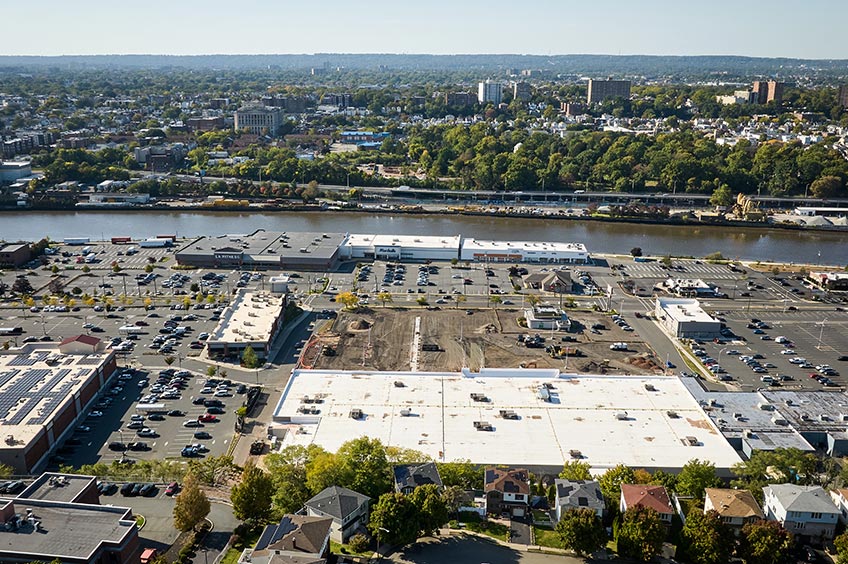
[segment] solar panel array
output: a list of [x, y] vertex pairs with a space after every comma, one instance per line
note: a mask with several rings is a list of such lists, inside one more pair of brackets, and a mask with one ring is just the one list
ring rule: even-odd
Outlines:
[[[84, 370], [71, 378], [67, 378], [71, 370], [63, 369], [56, 371], [49, 369], [27, 369], [23, 371], [15, 370], [0, 373], [0, 387], [6, 386], [13, 378], [15, 379], [0, 395], [0, 417], [3, 425], [20, 425], [25, 419], [27, 425], [42, 424], [51, 417], [54, 411], [68, 396]], [[34, 408], [41, 406], [40, 411], [33, 413]]]
[[44, 361], [49, 355], [47, 352], [34, 352], [29, 355], [18, 355], [6, 364], [10, 366], [31, 366], [38, 362]]

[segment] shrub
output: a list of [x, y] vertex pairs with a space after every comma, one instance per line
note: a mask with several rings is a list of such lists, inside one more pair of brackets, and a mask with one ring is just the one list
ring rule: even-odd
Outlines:
[[348, 544], [350, 550], [356, 553], [361, 553], [365, 552], [368, 548], [369, 544], [369, 539], [365, 535], [361, 534], [357, 534], [349, 539]]

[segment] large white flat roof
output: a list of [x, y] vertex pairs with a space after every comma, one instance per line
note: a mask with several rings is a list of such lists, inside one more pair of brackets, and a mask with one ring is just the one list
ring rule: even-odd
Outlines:
[[254, 342], [264, 343], [269, 341], [275, 320], [280, 316], [284, 302], [284, 296], [273, 294], [269, 292], [254, 292], [242, 289], [238, 291], [236, 295], [221, 317], [208, 342], [213, 343], [223, 342], [225, 343]]
[[[440, 462], [467, 459], [479, 464], [501, 464], [556, 467], [571, 459], [570, 451], [577, 449], [592, 468], [600, 472], [621, 462], [634, 467], [678, 469], [692, 458], [711, 461], [720, 469], [727, 469], [741, 460], [680, 381], [674, 377], [652, 376], [592, 376], [560, 375], [557, 370], [485, 369], [480, 374], [295, 370], [274, 413], [275, 426], [288, 428], [283, 445], [315, 443], [332, 452], [352, 438], [368, 436], [380, 439], [384, 444], [415, 449]], [[551, 383], [553, 401], [547, 402], [537, 398], [538, 387]], [[474, 421], [486, 421], [494, 427], [494, 431], [476, 431]], [[510, 420], [499, 417], [499, 410], [513, 410], [519, 419]], [[471, 400], [470, 393], [484, 393], [491, 401], [482, 403]], [[361, 409], [365, 415], [360, 421], [350, 418], [351, 409]], [[302, 403], [303, 397], [321, 397], [322, 403]], [[316, 408], [320, 413], [309, 415], [298, 410]], [[403, 409], [411, 409], [411, 416], [401, 416]], [[688, 437], [694, 437], [696, 446], [689, 446]], [[625, 421], [617, 418], [627, 413]]]
[[393, 247], [416, 248], [430, 249], [434, 248], [439, 249], [459, 249], [461, 239], [461, 235], [451, 236], [398, 235], [386, 234], [350, 234], [343, 244], [344, 246], [361, 247]]
[[531, 253], [535, 252], [544, 253], [572, 253], [585, 254], [588, 252], [586, 246], [581, 243], [571, 243], [540, 241], [515, 241], [483, 240], [471, 238], [467, 238], [463, 240], [463, 250], [474, 252], [495, 252], [512, 251], [525, 253]]
[[718, 321], [701, 308], [700, 303], [697, 299], [677, 298], [658, 298], [660, 306], [667, 315], [678, 322], [697, 322], [706, 323]]

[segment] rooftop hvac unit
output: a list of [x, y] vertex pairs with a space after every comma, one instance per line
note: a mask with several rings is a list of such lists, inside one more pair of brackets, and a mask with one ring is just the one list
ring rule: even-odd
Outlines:
[[742, 413], [736, 412], [738, 413], [733, 413], [733, 418], [737, 420], [739, 420], [743, 418]]
[[699, 442], [697, 438], [693, 436], [687, 436], [684, 440], [687, 445], [690, 446], [698, 446]]
[[829, 419], [829, 417], [825, 414], [820, 414], [819, 416], [819, 420], [822, 421], [828, 421]]
[[758, 406], [760, 410], [768, 411], [772, 411], [775, 409], [774, 408], [771, 404], [763, 402], [764, 403], [759, 403]]
[[582, 459], [583, 457], [582, 452], [579, 450], [573, 449], [569, 451], [569, 454], [572, 459]]
[[400, 415], [404, 417], [407, 417], [412, 415], [412, 412], [410, 408], [404, 408], [400, 410]]
[[654, 384], [646, 383], [644, 386], [645, 390], [650, 391], [656, 391], [656, 388], [652, 385]]
[[479, 431], [492, 431], [494, 430], [493, 426], [489, 423], [484, 421], [473, 421], [473, 427]]
[[840, 419], [843, 421], [848, 421], [848, 414], [844, 413], [840, 415]]
[[616, 415], [616, 419], [622, 421], [627, 420], [628, 416], [627, 412], [618, 412]]
[[357, 420], [362, 419], [364, 415], [363, 411], [360, 409], [352, 409], [349, 414], [350, 418]]
[[666, 412], [668, 417], [672, 419], [676, 419], [680, 417], [679, 416], [677, 412], [671, 410]]
[[717, 400], [714, 398], [710, 398], [708, 403], [709, 403], [710, 406], [713, 407], [717, 406], [718, 404]]
[[791, 398], [787, 398], [785, 401], [785, 403], [788, 407], [789, 406], [793, 405], [793, 401]]
[[771, 419], [773, 424], [783, 426], [787, 425], [788, 423], [786, 420], [781, 417], [776, 416]]
[[810, 416], [806, 413], [802, 413], [801, 415], [800, 413], [800, 419], [804, 421], [808, 421], [810, 420]]
[[748, 429], [750, 430], [745, 430], [744, 435], [748, 438], [755, 438], [755, 434], [752, 430]]
[[405, 385], [402, 381], [397, 380], [393, 382], [394, 387], [398, 388], [402, 388], [406, 386]]

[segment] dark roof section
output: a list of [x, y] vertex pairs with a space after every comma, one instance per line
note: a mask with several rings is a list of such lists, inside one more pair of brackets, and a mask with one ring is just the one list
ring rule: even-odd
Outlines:
[[434, 484], [441, 488], [443, 484], [436, 465], [433, 461], [424, 463], [404, 465], [397, 465], [393, 468], [395, 484], [396, 484], [398, 491], [408, 487], [415, 488], [423, 485]]
[[529, 481], [529, 472], [525, 469], [514, 469], [504, 470], [492, 467], [490, 467], [485, 470], [484, 492], [497, 491], [507, 493], [511, 493], [530, 494]]
[[92, 346], [96, 346], [100, 342], [99, 338], [87, 335], [76, 335], [78, 336], [69, 337], [63, 340], [59, 345], [65, 345], [74, 342], [80, 342], [84, 344]]
[[81, 495], [97, 479], [92, 476], [77, 475], [54, 473], [44, 473], [34, 481], [18, 495], [18, 499], [35, 499], [60, 502], [78, 502]]
[[279, 550], [299, 552], [310, 554], [320, 554], [324, 541], [327, 538], [333, 519], [298, 515], [285, 515], [278, 524], [266, 526], [253, 552], [265, 550]]
[[603, 510], [605, 507], [605, 502], [599, 486], [599, 482], [592, 480], [584, 480], [572, 481], [557, 479], [555, 481], [557, 496], [557, 503], [564, 508], [584, 508], [599, 509]]
[[349, 489], [337, 486], [330, 486], [321, 491], [305, 503], [305, 506], [323, 514], [329, 515], [336, 519], [343, 520], [358, 510], [363, 504], [367, 504], [370, 500], [369, 497]]

